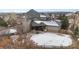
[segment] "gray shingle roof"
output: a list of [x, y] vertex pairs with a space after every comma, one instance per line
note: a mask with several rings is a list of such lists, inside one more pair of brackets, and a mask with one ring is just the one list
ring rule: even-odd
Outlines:
[[26, 13], [29, 18], [35, 18], [40, 17], [40, 14], [36, 11], [32, 9]]

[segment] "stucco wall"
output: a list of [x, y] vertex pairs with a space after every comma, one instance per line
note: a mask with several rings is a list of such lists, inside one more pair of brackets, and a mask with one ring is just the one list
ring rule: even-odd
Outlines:
[[46, 26], [46, 29], [50, 32], [58, 32], [60, 29], [60, 27], [50, 26]]

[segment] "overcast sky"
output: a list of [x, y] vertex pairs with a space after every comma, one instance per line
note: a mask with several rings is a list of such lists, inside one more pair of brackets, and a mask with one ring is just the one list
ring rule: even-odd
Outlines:
[[48, 12], [53, 11], [76, 11], [77, 10], [78, 12], [79, 6], [79, 0], [0, 0], [0, 12], [26, 12], [30, 9], [34, 9], [40, 12], [43, 11], [41, 12], [45, 12], [50, 11]]
[[[38, 12], [72, 12], [79, 11], [79, 9], [33, 9], [36, 10]], [[0, 9], [0, 12], [27, 12], [31, 9]]]

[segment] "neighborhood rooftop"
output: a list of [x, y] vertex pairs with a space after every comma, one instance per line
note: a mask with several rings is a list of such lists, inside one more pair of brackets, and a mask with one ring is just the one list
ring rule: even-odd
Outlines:
[[33, 21], [36, 22], [38, 24], [43, 23], [48, 26], [60, 26], [55, 22], [57, 21]]

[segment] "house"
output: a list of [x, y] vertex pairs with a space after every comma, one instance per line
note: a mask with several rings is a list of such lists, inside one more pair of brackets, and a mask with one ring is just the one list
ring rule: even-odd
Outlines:
[[47, 20], [51, 20], [51, 17], [49, 13], [45, 13], [46, 19]]
[[37, 28], [41, 28], [42, 30], [45, 29], [48, 31], [53, 32], [58, 32], [60, 29], [60, 25], [55, 21], [51, 21], [53, 20], [49, 21], [35, 21], [32, 23], [32, 27], [33, 26]]
[[58, 32], [60, 29], [60, 25], [55, 21], [54, 21], [50, 20], [52, 21], [47, 21], [43, 22], [47, 25], [46, 26], [47, 31], [52, 32]]
[[32, 9], [26, 13], [26, 17], [27, 15], [28, 19], [33, 20], [38, 20], [40, 18], [40, 14], [36, 11]]
[[36, 30], [43, 31], [44, 30], [46, 26], [43, 22], [37, 21], [32, 21], [31, 24], [31, 28], [32, 30]]
[[40, 14], [40, 19], [42, 20], [46, 20], [47, 18], [47, 16], [42, 14]]
[[51, 19], [55, 19], [55, 14], [51, 14]]

